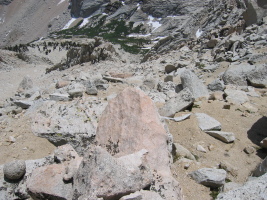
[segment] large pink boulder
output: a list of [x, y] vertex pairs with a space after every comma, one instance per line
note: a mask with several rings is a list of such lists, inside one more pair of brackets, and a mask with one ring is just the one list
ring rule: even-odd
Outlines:
[[147, 161], [149, 167], [158, 171], [165, 171], [169, 172], [170, 159], [167, 142], [168, 136], [160, 120], [158, 112], [151, 99], [140, 90], [133, 88], [127, 88], [115, 98], [110, 101], [103, 113], [98, 125], [96, 139], [97, 144], [107, 149], [107, 151], [116, 157], [119, 157], [139, 151], [142, 149], [148, 150]]

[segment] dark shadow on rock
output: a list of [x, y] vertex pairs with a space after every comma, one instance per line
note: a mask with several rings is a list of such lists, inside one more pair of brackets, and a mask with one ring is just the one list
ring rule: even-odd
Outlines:
[[265, 0], [257, 0], [257, 2], [258, 6], [264, 9], [267, 9], [267, 1]]
[[265, 159], [265, 158], [267, 155], [267, 149], [263, 148], [259, 149], [258, 148], [256, 155], [260, 157], [261, 159]]
[[[247, 133], [248, 134], [248, 138], [255, 144], [259, 146], [260, 146], [260, 142], [265, 138], [267, 137], [267, 117], [263, 116], [265, 117], [260, 118], [257, 122], [256, 121]], [[264, 157], [264, 154], [266, 157], [266, 151], [262, 150], [259, 150], [257, 153], [260, 157]]]

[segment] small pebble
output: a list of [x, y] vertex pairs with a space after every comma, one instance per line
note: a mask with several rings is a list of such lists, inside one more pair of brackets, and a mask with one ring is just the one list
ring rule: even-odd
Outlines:
[[250, 146], [245, 148], [244, 147], [244, 152], [248, 154], [251, 154], [255, 152], [255, 148]]

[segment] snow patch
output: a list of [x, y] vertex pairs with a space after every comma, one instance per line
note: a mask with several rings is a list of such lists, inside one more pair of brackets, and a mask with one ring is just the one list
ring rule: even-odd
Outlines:
[[140, 10], [141, 8], [139, 2], [137, 5], [137, 10]]
[[125, 5], [125, 2], [123, 1], [121, 1], [122, 5]]
[[[148, 19], [149, 17], [149, 22], [148, 23], [151, 27], [152, 25], [152, 33], [154, 31], [162, 25], [157, 21], [156, 20], [154, 17], [149, 15]], [[161, 20], [161, 18], [160, 18], [157, 20]]]
[[149, 50], [153, 47], [143, 47], [142, 49], [146, 50], [147, 49]]
[[56, 5], [58, 5], [66, 1], [67, 0], [60, 0], [60, 2]]
[[143, 34], [131, 34], [127, 36], [130, 37], [146, 37], [151, 36], [151, 34], [141, 35]]
[[70, 26], [77, 18], [72, 18], [63, 28], [62, 30], [68, 29]]
[[79, 28], [81, 28], [85, 26], [89, 21], [89, 19], [93, 16], [89, 16], [91, 17], [84, 18], [82, 23], [80, 24]]
[[202, 35], [203, 31], [202, 32], [199, 28], [196, 33], [196, 37], [198, 38]]

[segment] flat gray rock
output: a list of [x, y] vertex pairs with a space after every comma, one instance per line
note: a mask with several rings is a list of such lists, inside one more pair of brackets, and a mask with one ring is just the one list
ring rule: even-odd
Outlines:
[[70, 94], [62, 94], [58, 93], [54, 93], [49, 95], [50, 99], [50, 100], [59, 101], [69, 101], [70, 100], [69, 95]]
[[234, 141], [235, 139], [234, 133], [230, 132], [216, 131], [206, 131], [206, 133], [207, 133], [213, 137], [222, 141], [226, 143], [230, 143]]
[[184, 121], [186, 119], [190, 118], [191, 114], [190, 112], [189, 114], [181, 115], [183, 116], [173, 118], [167, 117], [161, 117], [164, 119], [172, 120], [176, 122]]
[[33, 101], [27, 100], [18, 100], [14, 102], [16, 105], [24, 109], [28, 109], [29, 107], [33, 105]]
[[221, 169], [206, 168], [202, 168], [202, 169], [197, 170], [190, 173], [191, 178], [195, 180], [198, 183], [204, 185], [208, 187], [216, 188], [221, 186], [225, 183], [225, 179], [227, 174], [225, 170]]
[[196, 116], [198, 121], [199, 126], [202, 131], [217, 130], [221, 130], [221, 123], [216, 120], [208, 115], [204, 113], [195, 113]]

